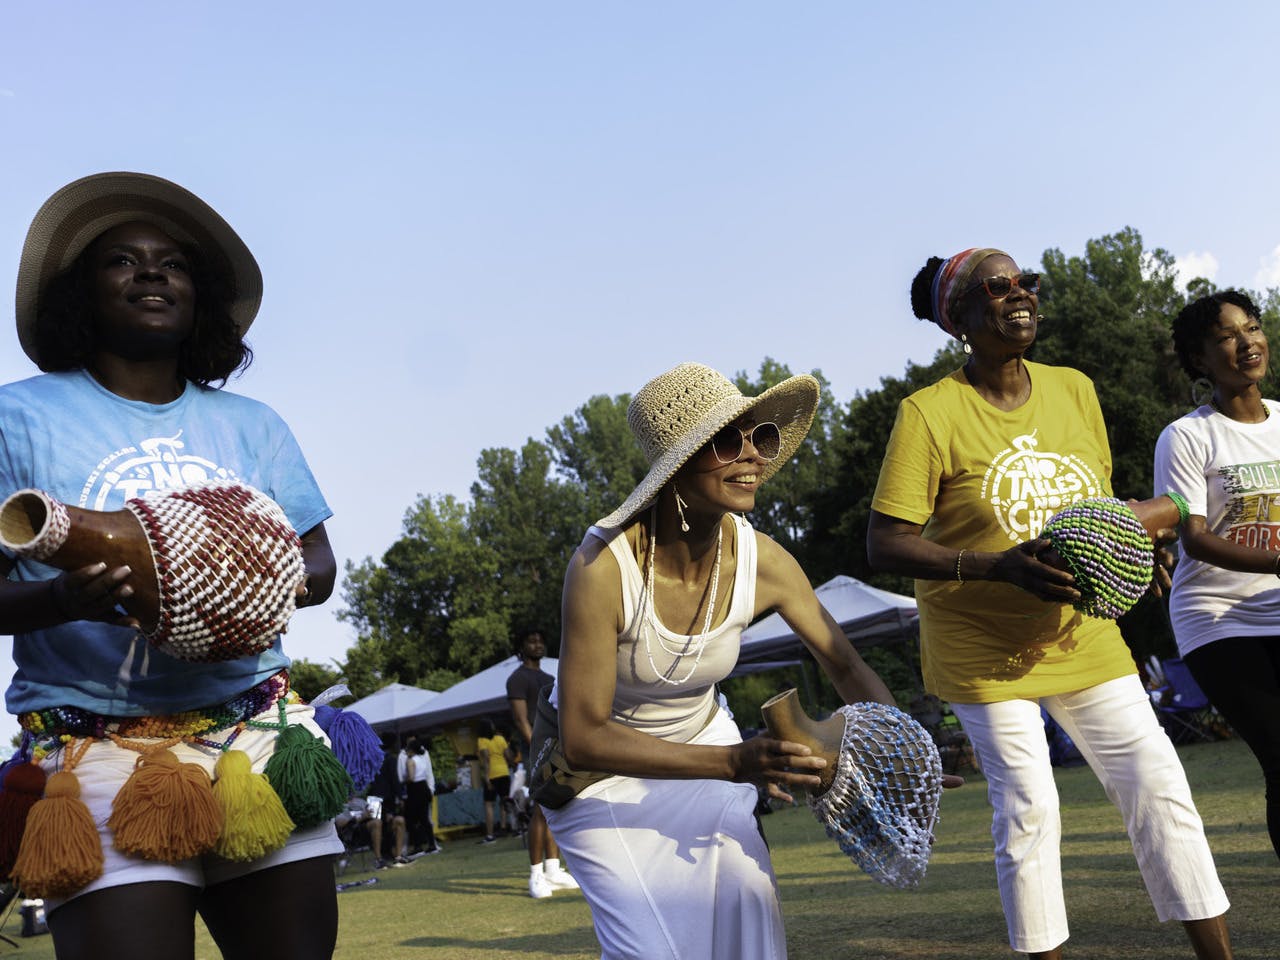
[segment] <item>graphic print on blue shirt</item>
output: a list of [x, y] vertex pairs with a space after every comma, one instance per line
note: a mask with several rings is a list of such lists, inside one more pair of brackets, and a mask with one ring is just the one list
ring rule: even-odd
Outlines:
[[[232, 479], [255, 487], [278, 502], [300, 535], [324, 521], [331, 513], [287, 424], [266, 405], [224, 390], [203, 389], [190, 383], [178, 399], [159, 405], [123, 399], [106, 390], [84, 371], [48, 374], [0, 387], [0, 498], [27, 486], [44, 490], [66, 503], [94, 510], [118, 510], [128, 498], [209, 479]], [[266, 653], [216, 664], [190, 664], [151, 649], [135, 631], [84, 620], [14, 637], [14, 658], [18, 668], [5, 700], [12, 713], [68, 704], [108, 715], [142, 715], [189, 710], [229, 699], [289, 664], [278, 640]], [[19, 561], [12, 576], [24, 580], [48, 580], [59, 572], [33, 561]]]

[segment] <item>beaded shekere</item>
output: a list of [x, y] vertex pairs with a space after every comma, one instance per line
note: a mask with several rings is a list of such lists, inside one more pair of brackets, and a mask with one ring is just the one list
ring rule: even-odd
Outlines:
[[305, 574], [299, 538], [278, 503], [250, 486], [232, 482], [215, 481], [151, 494], [125, 503], [142, 525], [152, 550], [160, 592], [160, 618], [155, 632], [147, 636], [151, 643], [173, 656], [190, 661], [220, 661], [258, 653], [268, 648], [285, 628], [296, 607], [296, 594]]
[[854, 863], [879, 882], [898, 888], [914, 887], [925, 877], [942, 788], [941, 758], [931, 736], [918, 722], [894, 706], [872, 702], [844, 705], [839, 711], [845, 718], [844, 735], [831, 788], [818, 796], [809, 798], [809, 806], [830, 835]]
[[1123, 501], [1112, 498], [1087, 498], [1079, 501], [1054, 515], [1043, 528], [1041, 536], [1048, 539], [1074, 575], [1081, 598], [1072, 605], [1079, 611], [1098, 618], [1115, 619], [1128, 611], [1149, 589], [1154, 569], [1153, 543], [1134, 511]]

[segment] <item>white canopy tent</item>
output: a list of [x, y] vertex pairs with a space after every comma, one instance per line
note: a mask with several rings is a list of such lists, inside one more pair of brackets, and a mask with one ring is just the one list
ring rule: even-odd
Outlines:
[[[450, 687], [412, 714], [403, 716], [400, 721], [404, 729], [418, 729], [442, 725], [455, 720], [509, 712], [506, 685], [507, 680], [520, 664], [520, 658], [514, 655]], [[539, 664], [542, 670], [555, 677], [557, 673], [558, 661], [554, 658], [544, 657]]]
[[[856, 647], [876, 646], [914, 637], [919, 619], [915, 599], [870, 586], [852, 577], [838, 575], [814, 590], [819, 600]], [[750, 672], [747, 668], [762, 661], [777, 661], [800, 652], [803, 645], [799, 638], [779, 614], [773, 613], [743, 631], [737, 672]]]
[[403, 717], [425, 708], [428, 703], [440, 695], [438, 692], [400, 683], [391, 683], [345, 708], [363, 717], [375, 731], [398, 733], [407, 728]]

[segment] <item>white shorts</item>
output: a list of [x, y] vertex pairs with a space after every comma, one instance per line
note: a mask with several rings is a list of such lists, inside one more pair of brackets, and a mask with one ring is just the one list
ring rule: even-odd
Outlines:
[[[102, 841], [104, 864], [102, 875], [75, 893], [72, 898], [113, 886], [160, 881], [178, 882], [203, 889], [261, 870], [296, 861], [340, 853], [344, 849], [332, 822], [293, 832], [285, 846], [255, 861], [231, 861], [209, 854], [174, 863], [145, 860], [117, 851], [107, 822], [116, 795], [135, 768], [139, 752], [118, 746], [108, 739], [92, 742], [73, 770], [81, 785], [81, 798], [92, 815]], [[232, 747], [250, 755], [253, 773], [261, 773], [274, 752], [277, 731], [244, 728]], [[180, 761], [200, 764], [212, 775], [220, 751], [181, 743], [170, 748]], [[289, 725], [301, 724], [328, 742], [320, 728], [314, 723], [312, 706], [296, 704], [286, 707]], [[47, 756], [41, 765], [49, 775], [63, 768], [63, 750]], [[274, 706], [260, 718], [268, 720], [278, 719], [278, 707]], [[67, 901], [47, 899], [46, 910], [51, 911]]]

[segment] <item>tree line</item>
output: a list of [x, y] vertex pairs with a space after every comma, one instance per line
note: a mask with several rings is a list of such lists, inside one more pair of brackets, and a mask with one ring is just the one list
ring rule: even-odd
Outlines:
[[[294, 681], [302, 696], [311, 696], [342, 674], [358, 697], [394, 681], [440, 690], [510, 655], [512, 634], [535, 626], [545, 634], [553, 656], [559, 644], [562, 573], [588, 525], [621, 503], [648, 468], [626, 425], [627, 394], [594, 396], [520, 449], [495, 448], [482, 451], [468, 503], [449, 495], [420, 497], [406, 510], [401, 535], [380, 558], [346, 565], [339, 616], [357, 637], [341, 664], [295, 663]], [[1199, 278], [1180, 291], [1171, 255], [1161, 249], [1145, 249], [1139, 231], [1129, 228], [1088, 242], [1080, 256], [1047, 249], [1041, 263], [1040, 311], [1045, 317], [1030, 360], [1078, 368], [1093, 380], [1106, 421], [1113, 458], [1113, 489], [1120, 498], [1151, 496], [1153, 446], [1162, 427], [1192, 408], [1191, 384], [1179, 368], [1170, 337], [1171, 320], [1188, 300], [1214, 291], [1212, 283]], [[909, 364], [903, 373], [838, 404], [819, 370], [811, 371], [824, 386], [814, 426], [793, 461], [760, 490], [750, 522], [793, 553], [815, 585], [842, 573], [909, 595], [911, 582], [870, 570], [864, 553], [868, 513], [886, 443], [901, 399], [961, 366], [965, 355], [949, 344], [927, 364]], [[1162, 601], [1149, 597], [1121, 620], [1121, 629], [1137, 657], [1172, 653], [1173, 644]], [[793, 375], [786, 365], [766, 356], [754, 377], [738, 372], [735, 383], [752, 396]], [[1280, 293], [1253, 294], [1273, 341], [1280, 321]]]

